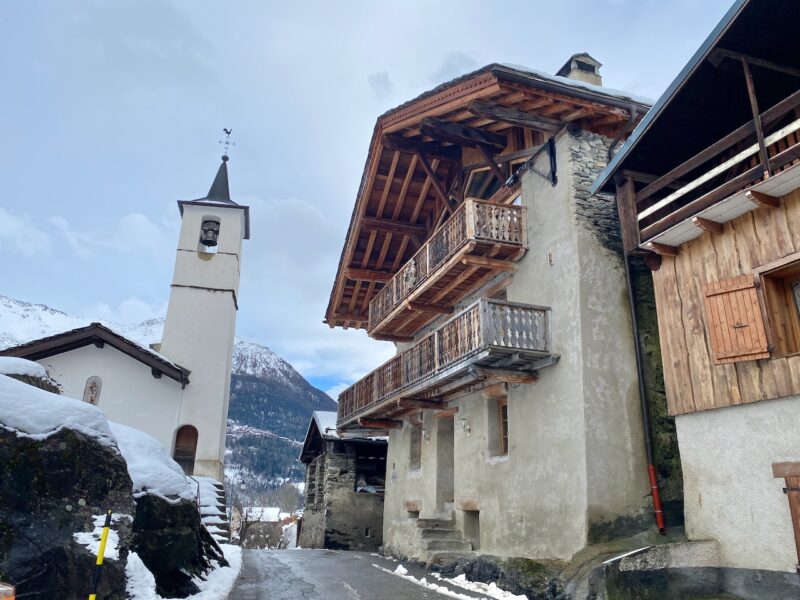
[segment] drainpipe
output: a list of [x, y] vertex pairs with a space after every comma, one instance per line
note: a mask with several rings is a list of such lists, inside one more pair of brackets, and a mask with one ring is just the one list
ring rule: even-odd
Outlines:
[[623, 252], [624, 256], [628, 293], [635, 347], [635, 352], [642, 420], [648, 466], [648, 471], [655, 519], [658, 530], [662, 535], [666, 534], [666, 529], [658, 485], [656, 468], [654, 461], [654, 452], [650, 426], [649, 409], [645, 388], [643, 374], [643, 364], [638, 323], [629, 259], [628, 255]]

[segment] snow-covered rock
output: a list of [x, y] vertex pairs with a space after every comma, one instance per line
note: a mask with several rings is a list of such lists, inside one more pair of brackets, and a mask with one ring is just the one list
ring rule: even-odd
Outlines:
[[25, 359], [14, 357], [4, 357], [0, 356], [0, 375], [7, 375], [28, 376], [42, 378], [46, 378], [47, 374], [44, 368], [38, 363]]
[[108, 426], [116, 439], [120, 450], [128, 465], [128, 471], [133, 483], [134, 496], [137, 497], [145, 493], [154, 494], [169, 501], [189, 500], [194, 501], [195, 497], [181, 468], [168, 454], [154, 437], [135, 428], [112, 422]]

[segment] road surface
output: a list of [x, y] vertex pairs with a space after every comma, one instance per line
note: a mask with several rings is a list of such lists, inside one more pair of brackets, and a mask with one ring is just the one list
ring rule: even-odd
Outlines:
[[[325, 550], [244, 550], [241, 573], [228, 600], [444, 600], [447, 596], [404, 579], [384, 570], [393, 571], [400, 563], [366, 552], [348, 552]], [[423, 577], [440, 585], [430, 574], [406, 564], [409, 574], [419, 579]], [[481, 598], [485, 597], [454, 586], [446, 587], [466, 598]]]

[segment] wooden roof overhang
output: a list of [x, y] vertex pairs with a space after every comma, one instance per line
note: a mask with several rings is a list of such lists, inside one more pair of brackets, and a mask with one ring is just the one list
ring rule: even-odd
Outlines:
[[[748, 191], [778, 196], [795, 185], [800, 155], [800, 56], [797, 52], [796, 24], [800, 21], [800, 3], [769, 0], [737, 0], [649, 112], [592, 187], [594, 191], [617, 191], [625, 250], [630, 253], [674, 253], [680, 245], [706, 231], [721, 229], [721, 224], [761, 205], [747, 197]], [[764, 181], [765, 171], [771, 176]]]
[[[512, 136], [512, 128], [551, 135], [569, 123], [614, 138], [633, 128], [631, 120], [640, 118], [649, 107], [643, 102], [579, 82], [498, 64], [492, 64], [434, 89], [382, 115], [375, 125], [366, 163], [325, 316], [328, 326], [367, 328], [369, 302], [431, 235], [444, 216], [451, 213], [463, 199], [463, 168], [490, 167], [493, 158], [496, 163], [533, 155], [532, 149], [508, 152], [501, 148]], [[475, 134], [479, 141], [493, 144], [488, 154], [485, 144], [473, 143], [469, 138]], [[441, 128], [456, 129], [453, 135], [438, 135]], [[465, 162], [465, 148], [471, 148], [470, 159]]]
[[99, 323], [93, 323], [88, 326], [71, 330], [1, 350], [0, 355], [24, 358], [33, 361], [91, 345], [101, 348], [106, 344], [150, 367], [154, 377], [159, 378], [164, 375], [180, 383], [184, 388], [189, 382], [190, 371], [165, 359], [159, 355], [124, 337]]

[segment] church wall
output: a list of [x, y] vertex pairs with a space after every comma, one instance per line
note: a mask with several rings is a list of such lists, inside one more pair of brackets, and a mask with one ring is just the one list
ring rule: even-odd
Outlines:
[[159, 379], [153, 378], [150, 368], [107, 344], [101, 349], [91, 345], [36, 361], [46, 368], [47, 372], [63, 386], [64, 395], [82, 400], [87, 379], [92, 376], [98, 376], [102, 378], [98, 404], [110, 420], [134, 427], [155, 437], [167, 451], [171, 452], [174, 435], [178, 422], [182, 391], [180, 383], [164, 376]]

